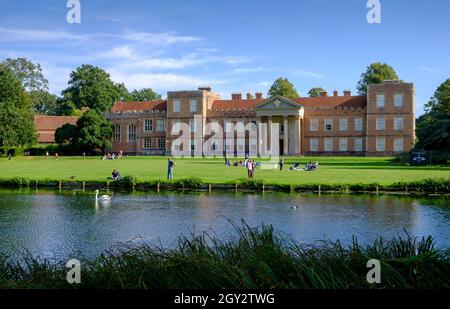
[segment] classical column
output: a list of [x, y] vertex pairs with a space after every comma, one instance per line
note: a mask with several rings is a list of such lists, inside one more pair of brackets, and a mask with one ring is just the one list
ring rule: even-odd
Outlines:
[[289, 145], [288, 138], [289, 134], [288, 125], [288, 116], [284, 116], [284, 145], [283, 149], [284, 151], [284, 155], [287, 155], [289, 152]]
[[[261, 130], [260, 132], [261, 117], [256, 117], [256, 121], [257, 139], [256, 144], [257, 150], [256, 148], [257, 154], [257, 155], [259, 158], [261, 154], [260, 150], [261, 146]], [[250, 146], [251, 148], [251, 145]]]
[[296, 147], [295, 152], [299, 154], [301, 154], [302, 145], [301, 128], [301, 120], [300, 116], [295, 116], [295, 133], [296, 141], [295, 145]]
[[272, 150], [272, 116], [268, 116], [268, 134], [267, 132], [268, 138], [268, 148], [271, 154]]

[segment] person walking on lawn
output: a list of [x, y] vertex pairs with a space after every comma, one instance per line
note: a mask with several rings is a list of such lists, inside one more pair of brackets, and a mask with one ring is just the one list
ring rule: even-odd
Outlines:
[[167, 176], [168, 180], [173, 180], [173, 169], [175, 165], [175, 163], [172, 158], [169, 158], [168, 161], [168, 174]]

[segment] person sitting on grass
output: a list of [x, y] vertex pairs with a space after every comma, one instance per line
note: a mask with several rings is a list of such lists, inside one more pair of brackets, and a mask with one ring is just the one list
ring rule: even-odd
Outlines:
[[227, 159], [225, 165], [227, 166], [231, 166], [231, 164], [230, 160]]
[[319, 165], [318, 161], [314, 161], [316, 162], [312, 165], [312, 170], [316, 171], [317, 169], [318, 171], [318, 165]]
[[119, 180], [121, 177], [120, 172], [116, 170], [113, 170], [112, 175], [112, 180]]
[[311, 169], [311, 164], [308, 162], [307, 161], [305, 168], [306, 171], [310, 171]]

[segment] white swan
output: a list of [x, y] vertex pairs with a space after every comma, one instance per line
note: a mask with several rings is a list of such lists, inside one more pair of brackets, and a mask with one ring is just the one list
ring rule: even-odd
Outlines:
[[96, 201], [110, 201], [111, 199], [111, 197], [107, 195], [103, 195], [99, 197], [98, 194], [99, 194], [99, 190], [97, 190], [95, 191], [96, 195]]

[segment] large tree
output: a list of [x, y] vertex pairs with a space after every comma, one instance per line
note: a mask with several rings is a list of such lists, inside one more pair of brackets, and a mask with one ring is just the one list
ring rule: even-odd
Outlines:
[[321, 93], [325, 91], [322, 87], [315, 87], [311, 89], [310, 89], [308, 93], [309, 96], [312, 97], [319, 97]]
[[57, 96], [54, 95], [44, 90], [34, 90], [36, 91], [31, 91], [29, 94], [35, 112], [39, 114], [56, 115], [57, 115], [57, 109], [56, 111], [57, 103]]
[[127, 94], [126, 87], [122, 84], [117, 84], [112, 81], [109, 74], [102, 69], [91, 65], [82, 65], [70, 74], [69, 85], [62, 93], [65, 100], [72, 103], [76, 108], [80, 109], [83, 107], [87, 107], [102, 112], [109, 111], [115, 101], [125, 99]]
[[24, 88], [27, 92], [43, 90], [48, 90], [48, 80], [44, 77], [42, 68], [39, 63], [35, 64], [26, 58], [8, 58], [1, 62], [3, 66], [10, 70], [17, 80], [19, 80]]
[[39, 63], [34, 63], [26, 58], [8, 58], [0, 63], [9, 70], [21, 83], [25, 91], [29, 94], [32, 105], [36, 113], [43, 114], [54, 114], [56, 100], [56, 96], [49, 93], [48, 90], [48, 81], [44, 76], [42, 68]]
[[29, 98], [22, 86], [20, 81], [16, 79], [10, 70], [1, 65], [0, 66], [0, 146], [19, 146], [30, 145], [36, 141], [36, 135], [33, 120], [33, 116], [31, 112], [31, 103]]
[[299, 95], [295, 89], [293, 84], [286, 78], [281, 78], [281, 77], [276, 80], [270, 88], [268, 94], [269, 97], [273, 97], [278, 95], [281, 96], [289, 98], [297, 98], [300, 96]]
[[429, 150], [450, 151], [450, 77], [438, 87], [434, 95], [426, 105], [425, 108], [426, 113], [417, 119], [417, 130], [416, 130], [418, 141], [416, 148]]
[[89, 152], [97, 150], [101, 150], [103, 152], [107, 149], [112, 147], [111, 137], [112, 137], [113, 130], [111, 122], [106, 119], [103, 115], [95, 110], [90, 110], [85, 112], [81, 118], [77, 122], [78, 135], [76, 141], [78, 148], [81, 150]]
[[362, 73], [361, 78], [357, 85], [358, 93], [361, 95], [367, 95], [367, 86], [370, 84], [379, 84], [386, 80], [398, 80], [399, 78], [393, 67], [385, 63], [378, 63], [380, 62], [369, 65], [364, 73]]
[[55, 109], [53, 113], [52, 112], [53, 115], [66, 116], [80, 116], [82, 115], [82, 111], [75, 106], [75, 104], [67, 99], [63, 98], [57, 98], [55, 105]]
[[65, 144], [70, 144], [74, 146], [76, 146], [78, 135], [79, 137], [79, 131], [77, 126], [67, 123], [61, 127], [56, 130], [55, 135], [55, 142], [60, 145]]
[[162, 96], [159, 94], [155, 92], [150, 88], [143, 88], [145, 89], [137, 90], [133, 90], [130, 94], [129, 100], [132, 101], [144, 101], [161, 100]]

